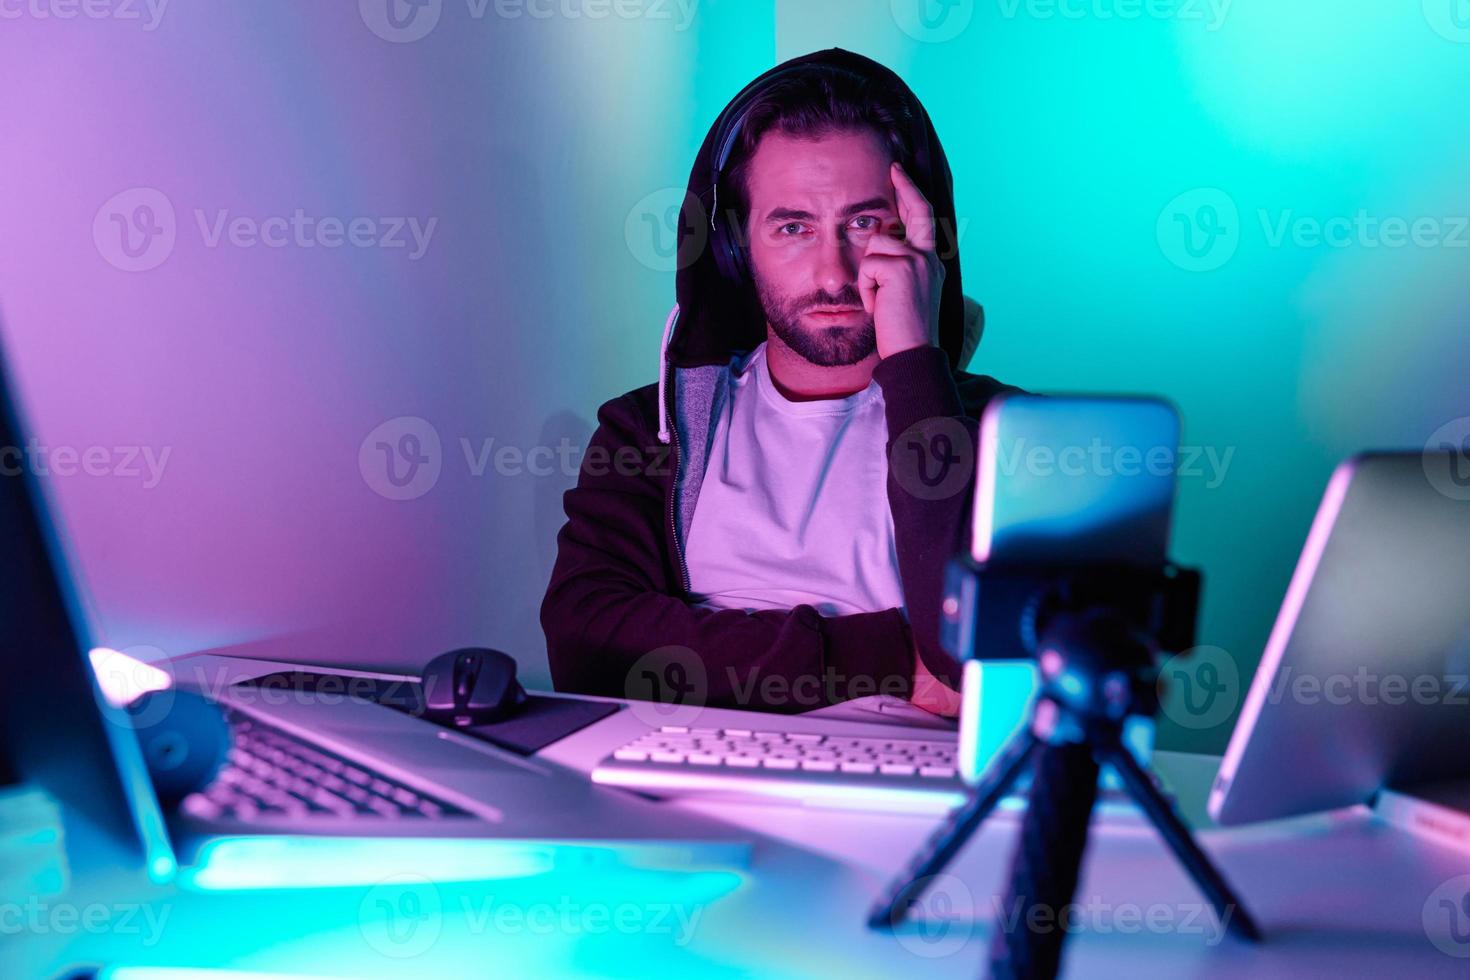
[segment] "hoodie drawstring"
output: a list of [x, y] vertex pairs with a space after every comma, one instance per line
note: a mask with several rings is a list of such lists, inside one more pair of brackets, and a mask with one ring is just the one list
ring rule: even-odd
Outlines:
[[677, 302], [668, 315], [662, 337], [660, 348], [658, 384], [658, 415], [659, 421], [658, 438], [661, 443], [669, 444], [671, 436], [668, 423], [669, 413], [667, 409], [667, 379], [670, 372], [666, 363], [667, 351], [679, 310]]

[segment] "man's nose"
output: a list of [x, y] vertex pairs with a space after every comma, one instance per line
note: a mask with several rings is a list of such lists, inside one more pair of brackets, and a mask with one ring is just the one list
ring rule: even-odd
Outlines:
[[824, 237], [818, 248], [815, 274], [816, 284], [830, 295], [836, 295], [855, 282], [861, 250], [839, 233]]

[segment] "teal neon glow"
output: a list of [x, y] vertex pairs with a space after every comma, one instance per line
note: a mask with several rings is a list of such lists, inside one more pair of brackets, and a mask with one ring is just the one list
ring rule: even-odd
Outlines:
[[[958, 761], [959, 774], [967, 782], [974, 785], [1009, 740], [1020, 732], [1027, 722], [1039, 682], [1038, 666], [1032, 661], [998, 661], [972, 660], [965, 663], [962, 684]], [[1155, 725], [1151, 719], [1135, 716], [1123, 724], [1123, 741], [1140, 763], [1147, 765], [1154, 750]], [[1120, 788], [1116, 775], [1105, 766], [1100, 784], [1106, 788]]]
[[221, 839], [209, 842], [200, 851], [197, 862], [180, 875], [180, 884], [201, 891], [298, 888], [371, 884], [383, 878], [383, 867], [410, 868], [417, 874], [436, 881], [462, 881], [528, 877], [547, 873], [556, 866], [555, 848], [526, 842], [461, 839], [329, 838], [266, 836]]
[[53, 798], [39, 789], [23, 786], [0, 790], [0, 894], [51, 896], [64, 892], [68, 882], [66, 855], [58, 829], [62, 815]]
[[125, 711], [107, 702], [93, 676], [93, 695], [107, 723], [105, 728], [121, 773], [122, 781], [143, 847], [148, 878], [156, 884], [165, 884], [173, 879], [178, 869], [177, 860], [165, 822], [164, 816], [129, 718]]
[[591, 843], [459, 838], [324, 838], [281, 836], [218, 838], [202, 847], [195, 862], [180, 875], [180, 885], [193, 890], [206, 891], [329, 887], [374, 884], [384, 877], [384, 868], [411, 869], [414, 874], [439, 882], [524, 879], [567, 870], [637, 870], [705, 867], [742, 868], [748, 865], [749, 847], [737, 841], [725, 847], [704, 843], [694, 846], [668, 842], [611, 846]]
[[306, 980], [307, 974], [289, 974], [272, 971], [268, 972], [244, 971], [219, 969], [167, 967], [119, 967], [103, 969], [98, 975], [99, 980], [292, 980], [297, 977]]

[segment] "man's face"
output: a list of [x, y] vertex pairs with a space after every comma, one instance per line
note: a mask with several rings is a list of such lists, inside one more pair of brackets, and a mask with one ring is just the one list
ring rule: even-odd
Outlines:
[[892, 157], [874, 130], [838, 130], [811, 141], [772, 131], [762, 137], [747, 169], [748, 225], [751, 263], [758, 295], [772, 332], [793, 351], [815, 365], [832, 367], [857, 363], [877, 350], [873, 318], [864, 311], [857, 285], [859, 265], [870, 237], [897, 221], [894, 191], [889, 173]]

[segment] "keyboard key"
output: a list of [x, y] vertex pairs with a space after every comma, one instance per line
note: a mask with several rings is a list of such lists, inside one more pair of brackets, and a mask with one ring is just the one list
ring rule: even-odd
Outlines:
[[221, 806], [203, 794], [195, 792], [189, 795], [181, 802], [181, 811], [187, 815], [198, 819], [209, 820], [218, 819], [224, 812]]
[[320, 816], [354, 817], [366, 813], [395, 818], [405, 815], [427, 817], [468, 816], [456, 806], [426, 799], [408, 787], [355, 766], [295, 736], [248, 719], [235, 711], [227, 711], [233, 738], [227, 764], [205, 791], [187, 805], [194, 814], [254, 820], [266, 816], [297, 818]]
[[229, 808], [226, 815], [242, 821], [252, 821], [258, 819], [261, 814], [262, 810], [255, 802], [246, 798], [242, 798]]
[[345, 817], [354, 817], [357, 813], [356, 807], [349, 801], [335, 795], [323, 788], [319, 788], [311, 797], [311, 802], [323, 809]]
[[391, 801], [378, 797], [372, 797], [367, 804], [368, 808], [379, 816], [391, 819], [398, 818], [403, 815], [402, 810]]
[[875, 738], [857, 737], [850, 740], [854, 748], [860, 748], [884, 749], [892, 744], [890, 740]]
[[817, 797], [848, 778], [856, 782], [880, 774], [888, 779], [923, 775], [935, 790], [951, 791], [943, 781], [956, 779], [954, 743], [920, 739], [822, 735], [814, 732], [781, 732], [760, 730], [691, 728], [686, 731], [668, 731], [670, 727], [639, 736], [613, 752], [603, 764], [615, 763], [626, 771], [657, 768], [659, 785], [668, 787], [667, 774], [684, 770], [691, 778], [691, 789], [704, 784], [693, 778], [696, 768], [716, 780], [723, 779], [738, 787], [747, 781], [754, 792], [762, 793], [760, 776], [746, 775], [757, 770], [792, 773], [794, 779], [810, 779]]

